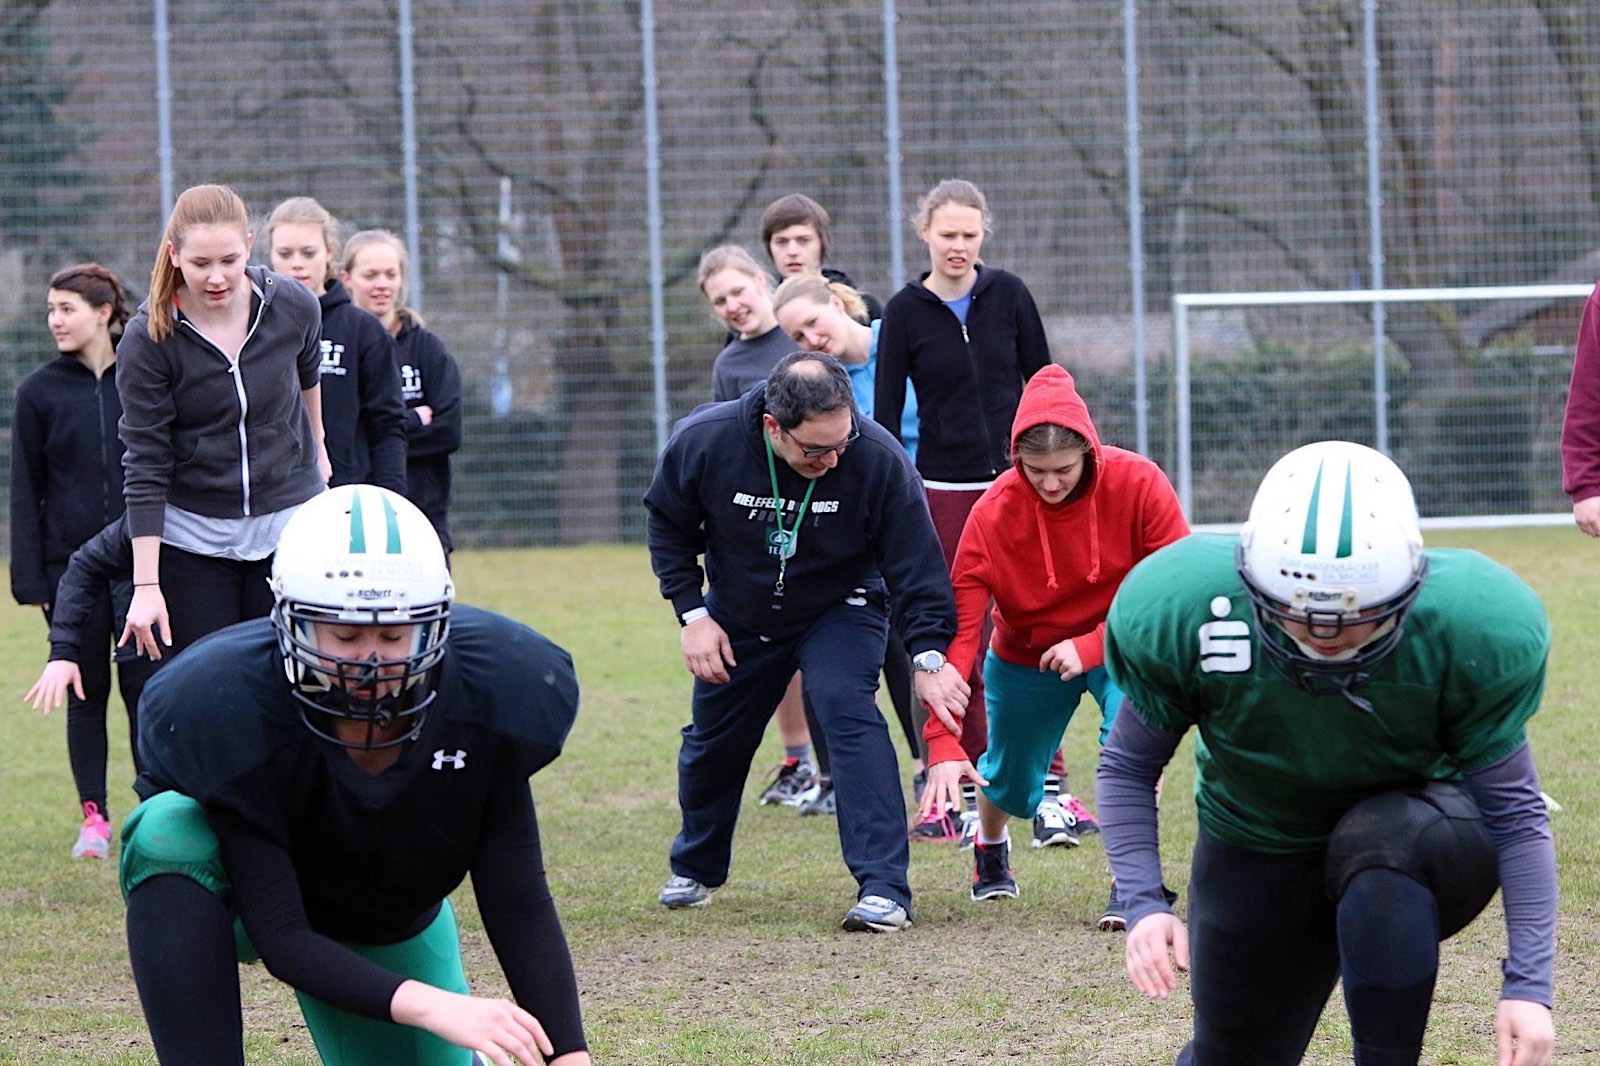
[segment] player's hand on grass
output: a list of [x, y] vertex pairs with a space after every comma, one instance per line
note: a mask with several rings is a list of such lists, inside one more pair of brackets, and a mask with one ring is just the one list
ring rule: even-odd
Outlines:
[[1128, 931], [1125, 952], [1126, 969], [1131, 982], [1136, 989], [1147, 996], [1160, 999], [1168, 998], [1177, 985], [1176, 971], [1188, 971], [1190, 961], [1186, 926], [1176, 915], [1166, 912], [1155, 912], [1144, 916]]
[[708, 615], [692, 622], [682, 628], [680, 638], [682, 650], [687, 668], [697, 679], [714, 684], [723, 684], [730, 680], [728, 668], [737, 666], [728, 636], [716, 620]]
[[953, 666], [947, 662], [938, 673], [930, 673], [920, 670], [914, 671], [914, 685], [917, 696], [948, 731], [957, 736], [961, 733], [961, 720], [964, 716], [970, 695], [970, 687]]
[[125, 646], [131, 637], [135, 643], [135, 650], [153, 660], [161, 660], [161, 645], [171, 646], [171, 627], [163, 593], [158, 584], [136, 585], [128, 612], [125, 627], [118, 641], [118, 647]]
[[979, 774], [968, 759], [961, 759], [930, 764], [927, 768], [927, 775], [918, 816], [919, 821], [925, 820], [946, 809], [960, 809], [963, 803], [961, 785], [963, 778], [971, 779], [982, 788], [988, 786], [989, 782]]
[[1573, 513], [1576, 524], [1581, 531], [1592, 537], [1600, 537], [1600, 495], [1577, 501], [1573, 506]]
[[1082, 661], [1073, 641], [1069, 638], [1049, 647], [1040, 658], [1039, 671], [1054, 671], [1065, 681], [1084, 673]]
[[414, 980], [406, 980], [395, 992], [390, 1005], [391, 1017], [396, 1022], [422, 1028], [455, 1045], [482, 1053], [498, 1066], [541, 1064], [554, 1051], [550, 1040], [535, 1017], [511, 1001], [457, 994]]
[[85, 699], [80, 669], [76, 662], [69, 660], [53, 660], [48, 662], [38, 679], [23, 698], [31, 703], [34, 709], [48, 715], [52, 709], [62, 706], [69, 688], [81, 700]]
[[1498, 1049], [1498, 1066], [1544, 1066], [1552, 1061], [1555, 1036], [1551, 1011], [1542, 1004], [1533, 1001], [1506, 999], [1500, 1001], [1496, 1013], [1496, 1029]]

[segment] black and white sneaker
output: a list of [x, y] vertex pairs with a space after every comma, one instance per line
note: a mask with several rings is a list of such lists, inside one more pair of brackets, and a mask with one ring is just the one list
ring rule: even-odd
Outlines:
[[677, 875], [672, 875], [660, 890], [659, 901], [665, 908], [674, 909], [702, 906], [710, 902], [713, 889], [691, 878]]
[[1018, 898], [1019, 890], [1009, 867], [1009, 843], [1003, 842], [994, 845], [974, 844], [974, 872], [970, 898], [975, 902], [999, 898]]
[[1076, 847], [1080, 842], [1076, 821], [1068, 809], [1058, 802], [1052, 802], [1048, 799], [1040, 804], [1033, 819], [1032, 847], [1037, 850], [1055, 846]]
[[886, 897], [875, 895], [868, 895], [861, 898], [846, 914], [841, 927], [848, 931], [894, 932], [899, 931], [911, 925], [911, 920], [905, 907]]
[[[1101, 931], [1121, 931], [1126, 929], [1126, 906], [1118, 891], [1116, 884], [1113, 882], [1106, 907], [1098, 922], [1098, 926]], [[1177, 902], [1178, 895], [1163, 883], [1162, 892], [1169, 907]]]
[[797, 807], [815, 783], [815, 769], [810, 762], [798, 759], [786, 759], [778, 768], [772, 781], [760, 796], [760, 805], [780, 805]]
[[799, 814], [803, 816], [836, 816], [836, 800], [834, 786], [831, 778], [819, 778], [797, 805]]

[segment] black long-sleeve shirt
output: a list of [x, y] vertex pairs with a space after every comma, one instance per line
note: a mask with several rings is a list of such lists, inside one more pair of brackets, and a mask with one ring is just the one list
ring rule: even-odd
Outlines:
[[74, 356], [62, 355], [32, 371], [17, 388], [13, 426], [10, 489], [12, 594], [19, 604], [52, 602], [55, 594], [46, 577], [46, 566], [64, 564], [78, 547], [123, 513], [123, 447], [116, 428], [123, 411], [117, 391], [115, 363], [98, 376]]
[[916, 462], [918, 470], [930, 481], [962, 484], [989, 482], [1009, 467], [1010, 432], [1025, 381], [1051, 361], [1045, 330], [1031, 294], [1019, 277], [997, 268], [979, 266], [965, 325], [921, 280], [911, 281], [888, 301], [879, 335], [874, 418], [893, 434], [899, 435], [908, 379], [914, 384], [920, 425]]
[[923, 490], [906, 453], [884, 429], [856, 414], [860, 436], [840, 457], [836, 466], [817, 479], [808, 511], [797, 514], [809, 482], [779, 457], [773, 460], [787, 523], [798, 521], [799, 545], [787, 567], [783, 595], [774, 596], [779, 560], [769, 539], [776, 513], [764, 439], [765, 383], [758, 384], [738, 400], [702, 406], [679, 423], [661, 456], [644, 500], [648, 511], [647, 542], [662, 594], [680, 615], [703, 604], [708, 581], [719, 610], [755, 633], [779, 633], [802, 626], [864, 588], [887, 583], [894, 618], [910, 653], [946, 649], [955, 632], [954, 600]]

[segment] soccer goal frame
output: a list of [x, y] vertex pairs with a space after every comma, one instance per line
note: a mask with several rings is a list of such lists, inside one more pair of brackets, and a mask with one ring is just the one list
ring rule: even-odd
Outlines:
[[[1193, 517], [1193, 460], [1192, 437], [1190, 312], [1195, 309], [1210, 309], [1367, 304], [1373, 308], [1374, 352], [1372, 372], [1376, 429], [1374, 446], [1388, 454], [1388, 424], [1383, 307], [1386, 303], [1461, 302], [1525, 299], [1539, 300], [1587, 297], [1596, 286], [1584, 284], [1379, 289], [1182, 293], [1172, 296], [1176, 455], [1176, 489], [1185, 514]], [[1491, 516], [1471, 515], [1425, 519], [1424, 526], [1439, 528], [1493, 528], [1533, 525], [1555, 525], [1571, 521], [1570, 513]]]

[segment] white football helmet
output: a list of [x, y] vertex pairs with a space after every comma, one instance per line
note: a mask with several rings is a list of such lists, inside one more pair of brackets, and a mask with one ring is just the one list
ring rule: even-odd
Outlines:
[[[1405, 613], [1419, 593], [1427, 568], [1417, 510], [1409, 482], [1395, 463], [1372, 448], [1344, 441], [1324, 441], [1298, 448], [1277, 461], [1262, 480], [1240, 535], [1237, 570], [1254, 603], [1260, 644], [1285, 674], [1307, 691], [1329, 691], [1329, 682], [1357, 707], [1370, 711], [1371, 705], [1354, 695], [1399, 643]], [[1314, 637], [1332, 638], [1347, 624], [1379, 623], [1371, 641], [1336, 658], [1321, 655], [1291, 639], [1276, 622], [1303, 623]]]
[[[390, 490], [368, 485], [348, 485], [328, 490], [303, 504], [284, 527], [275, 551], [270, 584], [276, 601], [271, 615], [288, 678], [305, 723], [315, 734], [344, 746], [369, 749], [401, 743], [417, 735], [435, 693], [432, 688], [436, 669], [444, 654], [454, 589], [438, 536], [428, 519], [411, 502]], [[415, 626], [407, 654], [402, 659], [348, 659], [319, 650], [316, 623], [364, 626]], [[328, 718], [360, 720], [368, 725], [362, 740], [341, 740]], [[380, 741], [375, 731], [398, 720], [411, 725], [403, 736]], [[376, 680], [400, 680], [399, 689], [389, 695], [377, 695]]]

